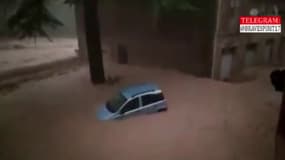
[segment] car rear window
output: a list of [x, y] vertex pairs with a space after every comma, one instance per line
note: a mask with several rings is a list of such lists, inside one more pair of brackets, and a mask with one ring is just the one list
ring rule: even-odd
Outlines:
[[154, 93], [156, 94], [151, 94], [142, 96], [142, 100], [143, 106], [147, 105], [160, 101], [164, 100], [164, 97], [162, 93]]

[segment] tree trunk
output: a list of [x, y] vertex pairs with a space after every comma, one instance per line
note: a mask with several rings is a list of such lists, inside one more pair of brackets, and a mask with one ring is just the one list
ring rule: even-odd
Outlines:
[[284, 160], [285, 158], [285, 89], [283, 92], [283, 95], [281, 107], [279, 117], [278, 126], [277, 131], [275, 144], [276, 144], [276, 156], [275, 160]]
[[84, 0], [84, 10], [85, 24], [86, 36], [86, 40], [88, 55], [90, 71], [91, 81], [95, 84], [100, 84], [105, 82], [104, 68], [103, 65], [103, 58], [101, 45], [100, 32], [98, 10], [98, 0]]
[[86, 42], [85, 22], [84, 19], [84, 10], [83, 1], [79, 1], [75, 6], [75, 15], [76, 27], [78, 42], [79, 52], [78, 50], [78, 55], [82, 61], [88, 61], [87, 49]]

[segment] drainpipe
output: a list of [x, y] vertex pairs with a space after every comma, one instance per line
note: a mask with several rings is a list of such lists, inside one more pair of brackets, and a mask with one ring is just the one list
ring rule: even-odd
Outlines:
[[216, 23], [215, 32], [213, 46], [213, 51], [212, 64], [212, 68], [211, 75], [212, 79], [216, 79], [216, 78], [215, 74], [216, 76], [217, 64], [217, 58], [218, 46], [219, 34], [221, 18], [222, 6], [222, 0], [217, 0], [217, 6]]

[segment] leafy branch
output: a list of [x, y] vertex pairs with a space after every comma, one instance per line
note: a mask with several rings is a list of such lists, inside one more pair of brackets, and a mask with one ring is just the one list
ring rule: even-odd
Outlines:
[[8, 25], [11, 30], [16, 33], [17, 36], [21, 39], [33, 37], [36, 40], [37, 37], [41, 36], [46, 38], [50, 41], [53, 41], [52, 40], [48, 34], [44, 29], [44, 27], [49, 27], [53, 29], [55, 29], [59, 26], [63, 26], [62, 22], [60, 22], [57, 18], [52, 15], [46, 7], [45, 2], [47, 1], [43, 0], [23, 0], [20, 5], [15, 14], [11, 16], [8, 20]]

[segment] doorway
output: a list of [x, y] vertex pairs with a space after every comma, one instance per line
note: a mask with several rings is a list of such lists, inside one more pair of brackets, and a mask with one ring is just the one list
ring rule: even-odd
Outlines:
[[118, 63], [121, 64], [128, 64], [128, 53], [127, 46], [123, 44], [118, 44]]
[[248, 44], [246, 47], [245, 63], [246, 67], [251, 67], [257, 64], [257, 58], [256, 53], [257, 55], [257, 49], [258, 45], [255, 43], [250, 43], [252, 44]]
[[221, 63], [220, 76], [220, 80], [226, 81], [230, 80], [232, 74], [233, 66], [234, 56], [236, 49], [237, 48], [224, 48], [222, 51]]
[[272, 39], [268, 40], [266, 42], [266, 47], [264, 52], [263, 59], [264, 64], [270, 64], [272, 60], [273, 50], [274, 40]]

